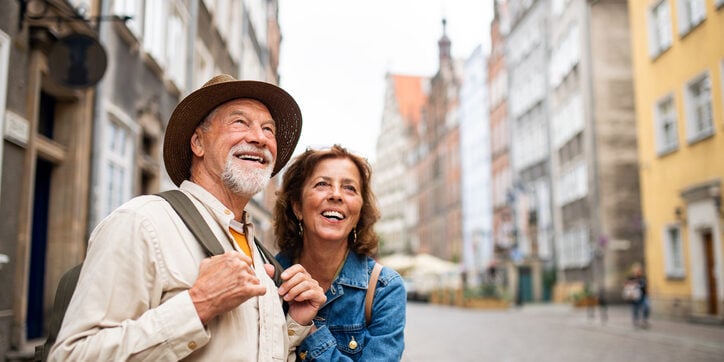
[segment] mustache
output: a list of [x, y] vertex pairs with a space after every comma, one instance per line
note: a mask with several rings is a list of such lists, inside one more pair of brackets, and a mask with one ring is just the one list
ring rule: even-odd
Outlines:
[[254, 146], [254, 145], [246, 143], [242, 143], [235, 146], [231, 148], [228, 154], [228, 157], [235, 157], [236, 154], [247, 153], [259, 155], [263, 158], [265, 163], [273, 166], [275, 161], [273, 156], [271, 152], [267, 148]]

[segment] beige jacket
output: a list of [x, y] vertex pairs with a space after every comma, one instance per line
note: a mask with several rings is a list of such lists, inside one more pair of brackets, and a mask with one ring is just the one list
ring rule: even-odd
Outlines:
[[[254, 262], [257, 275], [268, 288], [264, 296], [250, 299], [235, 309], [209, 322], [205, 329], [200, 321], [187, 291], [197, 278], [200, 263], [205, 257], [202, 247], [167, 202], [156, 196], [140, 196], [127, 202], [102, 221], [91, 235], [87, 254], [76, 290], [70, 303], [57, 340], [50, 353], [49, 360], [115, 361], [124, 360], [165, 361], [181, 360], [226, 361], [277, 361], [294, 360], [294, 349], [309, 332], [310, 327], [301, 326], [285, 316], [274, 283], [265, 273], [260, 253], [253, 244], [253, 228], [245, 214], [247, 237], [254, 252]], [[238, 248], [228, 230], [235, 215], [199, 185], [186, 181], [179, 188], [189, 195], [225, 248], [229, 250]]]

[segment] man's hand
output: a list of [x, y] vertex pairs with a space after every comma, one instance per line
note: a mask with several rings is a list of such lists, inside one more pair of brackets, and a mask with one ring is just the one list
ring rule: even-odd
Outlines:
[[223, 254], [204, 259], [201, 263], [198, 277], [188, 292], [191, 298], [201, 321], [205, 326], [209, 320], [238, 306], [245, 301], [252, 297], [264, 295], [267, 289], [256, 276], [252, 266], [252, 259], [238, 251], [228, 251]]
[[300, 264], [295, 264], [284, 271], [281, 275], [283, 282], [278, 289], [278, 293], [289, 305], [289, 315], [293, 320], [302, 325], [309, 325], [319, 309], [326, 301], [326, 297], [321, 287]]

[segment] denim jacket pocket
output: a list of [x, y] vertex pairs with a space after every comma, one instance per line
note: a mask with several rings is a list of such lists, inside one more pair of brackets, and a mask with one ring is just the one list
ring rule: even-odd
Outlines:
[[366, 343], [366, 329], [362, 326], [329, 326], [330, 331], [335, 336], [338, 350], [342, 351], [342, 352], [351, 356], [361, 353]]

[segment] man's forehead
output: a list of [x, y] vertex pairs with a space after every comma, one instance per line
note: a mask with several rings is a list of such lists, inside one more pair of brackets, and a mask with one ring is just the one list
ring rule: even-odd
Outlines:
[[269, 110], [266, 105], [262, 102], [258, 100], [251, 98], [236, 98], [238, 99], [233, 99], [227, 102], [222, 104], [221, 106], [243, 105], [247, 105], [249, 106], [262, 108], [266, 111], [269, 112]]
[[[219, 108], [223, 108], [227, 111], [229, 115], [242, 115], [249, 116], [249, 108], [252, 108], [253, 111], [262, 111], [269, 114], [269, 120], [274, 121], [269, 110], [265, 104], [255, 99], [245, 98], [239, 98], [227, 102], [219, 106]], [[239, 106], [246, 107], [248, 108], [239, 108]]]

